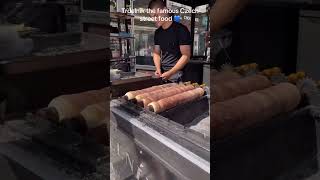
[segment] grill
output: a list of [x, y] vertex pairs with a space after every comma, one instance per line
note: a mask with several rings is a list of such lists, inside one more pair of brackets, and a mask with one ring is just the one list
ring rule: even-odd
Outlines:
[[[199, 99], [180, 105], [166, 111], [157, 114], [145, 109], [144, 109], [132, 102], [129, 102], [121, 98], [112, 100], [111, 103], [111, 120], [118, 131], [121, 131], [135, 143], [136, 149], [147, 154], [142, 157], [139, 152], [135, 155], [136, 159], [136, 163], [133, 168], [132, 174], [136, 174], [139, 165], [144, 163], [151, 167], [157, 164], [165, 169], [166, 176], [159, 176], [163, 178], [180, 179], [209, 179], [210, 173], [210, 138], [189, 128], [189, 126], [196, 123], [205, 117], [209, 116], [209, 101], [208, 96], [204, 96]], [[154, 170], [160, 168], [153, 168], [152, 174], [158, 174]], [[152, 163], [146, 163], [151, 161], [152, 158]], [[149, 177], [147, 179], [153, 179]]]

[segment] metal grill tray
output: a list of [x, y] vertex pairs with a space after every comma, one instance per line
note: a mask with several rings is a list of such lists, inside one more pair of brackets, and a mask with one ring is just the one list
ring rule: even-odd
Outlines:
[[207, 137], [202, 134], [187, 127], [192, 121], [198, 117], [203, 115], [204, 113], [208, 113], [209, 109], [208, 96], [203, 96], [203, 97], [195, 101], [183, 104], [159, 114], [144, 109], [131, 102], [121, 99], [114, 100], [111, 102], [117, 105], [113, 106], [119, 109], [124, 112], [126, 112], [144, 123], [148, 126], [153, 128], [158, 132], [164, 135], [199, 155], [205, 159], [210, 160], [210, 137]]
[[184, 125], [191, 123], [195, 123], [193, 121], [198, 117], [204, 114], [204, 113], [208, 113], [209, 109], [209, 101], [207, 96], [204, 96], [199, 99], [195, 101], [190, 102], [180, 105], [168, 110], [158, 114], [178, 123]]
[[180, 178], [185, 179], [208, 179], [210, 175], [210, 138], [206, 137], [199, 133], [167, 118], [159, 114], [151, 112], [123, 99], [119, 99], [111, 101], [111, 119], [119, 130], [120, 129], [131, 137], [137, 145], [158, 161]]

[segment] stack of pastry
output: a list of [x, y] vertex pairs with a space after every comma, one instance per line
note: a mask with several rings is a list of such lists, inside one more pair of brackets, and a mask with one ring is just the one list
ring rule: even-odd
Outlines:
[[108, 126], [109, 122], [109, 110], [110, 92], [108, 87], [101, 89], [97, 90], [93, 90], [75, 94], [63, 95], [59, 96], [55, 98], [49, 103], [47, 108], [41, 109], [37, 113], [42, 119], [46, 119], [57, 122], [65, 124], [70, 127], [78, 130], [87, 132], [91, 129], [96, 128], [102, 126]]
[[270, 81], [264, 76], [260, 75], [255, 75], [253, 76], [249, 76], [244, 78], [232, 80], [233, 81], [227, 81], [223, 83], [217, 84], [213, 84], [212, 87], [212, 92], [213, 102], [218, 102], [227, 100], [236, 97], [240, 95], [249, 93], [253, 91], [258, 90], [264, 89], [271, 86], [272, 85]]
[[211, 105], [212, 123], [212, 127], [215, 137], [220, 137], [228, 135], [253, 125], [261, 121], [267, 120], [277, 115], [294, 110], [298, 106], [301, 97], [298, 89], [296, 86], [289, 83], [280, 83], [280, 84], [266, 88], [266, 89], [259, 90], [224, 101], [220, 102], [213, 102]]
[[196, 84], [182, 83], [179, 84], [173, 83], [168, 84], [157, 86], [153, 86], [153, 87], [136, 91], [131, 91], [125, 94], [125, 99], [135, 99], [138, 105], [139, 105], [154, 112], [159, 113], [184, 103], [192, 101], [204, 95], [204, 89]]
[[109, 89], [107, 88], [102, 88], [104, 89], [97, 90], [93, 90], [80, 93], [76, 94], [62, 95], [55, 98], [49, 103], [48, 108], [56, 112], [57, 114], [57, 118], [60, 122], [66, 119], [70, 119], [78, 116], [83, 109], [85, 108], [89, 105], [105, 102], [109, 99], [110, 95]]

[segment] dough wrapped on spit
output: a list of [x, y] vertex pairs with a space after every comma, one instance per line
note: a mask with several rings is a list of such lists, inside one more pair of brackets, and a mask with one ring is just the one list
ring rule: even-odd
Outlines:
[[48, 108], [40, 110], [38, 114], [45, 117], [50, 116], [48, 118], [54, 119], [60, 121], [73, 118], [78, 117], [80, 113], [86, 106], [99, 103], [102, 102], [106, 102], [110, 97], [110, 92], [108, 87], [98, 90], [93, 90], [75, 94], [66, 95], [62, 95], [55, 98], [49, 103]]
[[248, 127], [259, 122], [267, 120], [277, 115], [294, 110], [300, 102], [301, 97], [299, 91], [296, 86], [289, 83], [281, 83], [275, 86], [272, 86], [266, 89], [253, 92], [249, 94], [240, 96], [223, 102], [218, 102], [211, 105], [212, 119], [212, 127], [214, 130], [214, 137], [220, 137], [237, 132], [241, 129], [247, 128]]
[[266, 77], [261, 75], [253, 75], [255, 76], [251, 76], [231, 81], [227, 81], [223, 83], [217, 84], [213, 84], [212, 92], [213, 98], [213, 102], [219, 102], [227, 100], [236, 97], [240, 95], [247, 94], [254, 91], [264, 89], [270, 87], [272, 84], [270, 80]]
[[91, 137], [99, 143], [107, 145], [109, 144], [108, 138], [109, 134], [110, 124], [110, 108], [109, 110], [110, 103], [109, 101], [101, 103], [87, 106], [80, 114], [80, 118], [75, 119], [80, 121], [76, 127], [78, 127], [82, 125], [82, 127], [78, 128], [78, 132], [83, 133], [84, 134]]
[[107, 116], [109, 120], [109, 103], [107, 102], [102, 102], [102, 103], [90, 105], [88, 106], [83, 110], [82, 110], [80, 114], [83, 119], [85, 122], [87, 128], [90, 129], [98, 127], [105, 124], [105, 125], [109, 126], [109, 121], [107, 121], [106, 122]]
[[147, 88], [139, 90], [134, 91], [130, 91], [125, 94], [124, 97], [127, 100], [133, 100], [137, 95], [145, 93], [150, 92], [157, 90], [162, 89], [173, 86], [177, 85], [177, 83], [167, 83], [169, 84], [157, 85], [159, 86], [154, 86]]
[[153, 102], [148, 105], [149, 110], [153, 111], [154, 112], [159, 113], [171, 108], [172, 108], [180, 104], [186, 103], [187, 102], [192, 101], [203, 96], [205, 92], [203, 88], [199, 87], [194, 89], [168, 97], [161, 99], [158, 101]]
[[149, 103], [160, 100], [161, 99], [178, 94], [186, 91], [191, 90], [195, 88], [195, 86], [190, 84], [187, 85], [181, 84], [174, 86], [164, 89], [162, 89], [147, 93], [144, 93], [140, 95], [136, 96], [137, 103], [145, 108], [147, 108]]
[[223, 83], [227, 81], [235, 80], [236, 79], [240, 79], [241, 77], [241, 75], [235, 72], [229, 71], [222, 71], [224, 72], [215, 73], [211, 73], [212, 75], [210, 80], [211, 82], [211, 84], [218, 84]]

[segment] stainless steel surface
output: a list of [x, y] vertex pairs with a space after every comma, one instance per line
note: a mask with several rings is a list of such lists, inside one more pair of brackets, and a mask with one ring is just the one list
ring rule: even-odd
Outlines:
[[[127, 74], [129, 75], [125, 75], [125, 73], [122, 73], [122, 77], [119, 78], [121, 79], [115, 80], [112, 81], [112, 85], [116, 85], [130, 83], [134, 82], [141, 81], [149, 79], [153, 78], [151, 77], [153, 76], [145, 73], [138, 72], [136, 72], [132, 74], [128, 73]], [[121, 72], [120, 73], [121, 75]]]
[[[118, 128], [130, 135], [134, 141], [137, 147], [141, 149], [154, 159], [152, 162], [156, 162], [163, 166], [166, 172], [164, 176], [169, 176], [173, 179], [193, 179], [205, 180], [210, 178], [210, 142], [203, 140], [206, 138], [202, 137], [192, 130], [184, 129], [182, 125], [176, 124], [163, 117], [142, 112], [138, 115], [122, 108], [120, 104], [117, 100], [111, 101], [111, 120], [116, 124]], [[200, 138], [204, 141], [201, 144], [201, 140], [197, 142]], [[155, 163], [149, 163], [150, 166]], [[205, 144], [206, 141], [209, 144]]]

